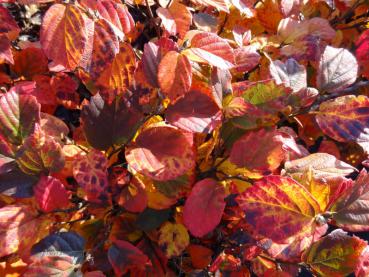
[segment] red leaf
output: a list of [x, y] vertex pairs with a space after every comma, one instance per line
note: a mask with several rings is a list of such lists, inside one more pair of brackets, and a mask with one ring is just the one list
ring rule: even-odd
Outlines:
[[174, 105], [169, 106], [166, 113], [166, 117], [167, 121], [173, 125], [190, 132], [211, 133], [215, 128], [221, 124], [221, 120], [222, 116], [221, 111], [218, 106], [212, 98], [208, 95], [199, 91], [191, 91], [182, 98], [177, 101]]
[[361, 34], [359, 38], [356, 42], [356, 57], [360, 66], [361, 70], [361, 73], [364, 77], [369, 78], [369, 30], [366, 30]]
[[225, 207], [224, 197], [225, 198], [225, 189], [214, 180], [209, 178], [200, 181], [196, 183], [185, 203], [183, 215], [184, 223], [191, 233], [193, 235], [197, 237], [202, 237], [214, 229], [219, 224]]
[[133, 169], [142, 174], [155, 180], [161, 181], [172, 180], [184, 174], [195, 165], [194, 154], [192, 147], [192, 135], [183, 132], [169, 125], [162, 126], [156, 126], [150, 127], [142, 131], [138, 136], [134, 144], [126, 150], [126, 160]]
[[283, 136], [279, 131], [275, 130], [261, 129], [257, 131], [248, 132], [240, 138], [233, 144], [230, 155], [230, 161], [240, 167], [245, 167], [250, 170], [254, 170], [263, 174], [271, 173], [280, 166], [281, 162], [285, 159], [285, 152], [283, 148]]
[[170, 51], [175, 51], [179, 49], [175, 42], [167, 38], [160, 38], [156, 43], [150, 42], [144, 45], [144, 51], [142, 59], [143, 70], [146, 78], [151, 85], [158, 88], [158, 69], [160, 62], [164, 55]]
[[235, 63], [235, 59], [233, 50], [230, 46], [227, 41], [221, 38], [214, 33], [202, 32], [196, 32], [191, 39], [191, 48], [186, 51], [193, 55], [197, 56], [202, 61], [208, 63], [213, 66], [217, 67], [221, 69], [229, 69], [233, 67]]
[[41, 210], [45, 212], [50, 212], [57, 209], [62, 209], [67, 207], [69, 203], [69, 194], [60, 180], [55, 178], [51, 176], [42, 176], [39, 181], [34, 188], [35, 198]]
[[11, 44], [9, 40], [5, 35], [1, 35], [1, 32], [0, 34], [0, 64], [5, 63], [14, 64], [13, 54], [12, 53], [11, 48]]
[[151, 265], [150, 261], [146, 255], [142, 253], [142, 251], [133, 245], [128, 242], [120, 240], [116, 240], [113, 244], [108, 251], [108, 258], [110, 262], [113, 267], [114, 271], [117, 276], [122, 276], [130, 270], [138, 269], [142, 269], [142, 270]]

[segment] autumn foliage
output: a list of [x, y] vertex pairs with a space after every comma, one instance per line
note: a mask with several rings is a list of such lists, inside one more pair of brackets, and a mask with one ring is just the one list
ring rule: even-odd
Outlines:
[[0, 276], [78, 276], [91, 277], [114, 276], [222, 276], [243, 277], [348, 276], [367, 277], [369, 271], [369, 158], [369, 2], [362, 0], [265, 0], [261, 1], [241, 0], [69, 0], [0, 0]]

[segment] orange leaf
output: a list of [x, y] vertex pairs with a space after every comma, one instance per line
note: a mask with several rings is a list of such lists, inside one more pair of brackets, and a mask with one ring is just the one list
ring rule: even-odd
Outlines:
[[158, 80], [160, 87], [163, 92], [170, 100], [175, 102], [177, 99], [186, 94], [189, 90], [191, 86], [192, 80], [192, 70], [190, 62], [186, 56], [174, 51], [170, 51], [164, 56], [159, 65], [158, 70]]

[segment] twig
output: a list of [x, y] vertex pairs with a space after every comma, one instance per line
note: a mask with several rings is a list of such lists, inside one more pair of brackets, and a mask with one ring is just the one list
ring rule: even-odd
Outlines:
[[160, 29], [158, 25], [156, 24], [155, 23], [155, 19], [152, 11], [148, 2], [148, 0], [145, 0], [145, 4], [148, 12], [149, 14], [150, 20], [150, 24], [153, 24], [158, 37], [160, 37]]

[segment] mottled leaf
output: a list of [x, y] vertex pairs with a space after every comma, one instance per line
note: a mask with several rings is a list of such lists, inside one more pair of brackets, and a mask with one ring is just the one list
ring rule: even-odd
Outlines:
[[97, 83], [102, 86], [109, 89], [116, 89], [122, 92], [129, 88], [133, 85], [134, 81], [134, 72], [136, 68], [136, 57], [132, 47], [128, 44], [124, 43], [125, 44], [121, 44], [119, 53], [115, 57], [111, 64], [105, 68], [97, 79]]
[[90, 201], [100, 203], [108, 200], [107, 192], [108, 186], [108, 174], [107, 172], [108, 162], [106, 158], [103, 153], [97, 150], [93, 149], [86, 155], [82, 155], [76, 159], [73, 164], [73, 175], [86, 194], [87, 199]]
[[180, 255], [186, 248], [189, 244], [189, 235], [186, 228], [181, 224], [176, 223], [166, 222], [161, 227], [159, 231], [159, 238], [158, 243], [160, 247], [164, 249], [166, 256], [169, 258]]
[[226, 197], [224, 188], [214, 180], [209, 178], [200, 181], [196, 183], [185, 203], [183, 214], [184, 223], [191, 233], [193, 235], [197, 237], [201, 237], [212, 231], [220, 222], [225, 206], [224, 198]]
[[142, 131], [131, 146], [126, 151], [126, 158], [128, 163], [133, 169], [142, 174], [155, 180], [164, 181], [174, 179], [182, 175], [194, 166], [194, 153], [192, 147], [192, 135], [181, 131], [169, 125], [162, 126], [158, 126], [150, 127]]
[[315, 217], [320, 213], [320, 206], [310, 193], [301, 185], [289, 177], [275, 176], [269, 176], [257, 182], [235, 199], [245, 213], [247, 223], [256, 238], [267, 238], [278, 243], [287, 243], [292, 237], [304, 234], [311, 234], [315, 224]]
[[323, 133], [336, 140], [342, 142], [348, 142], [350, 141], [358, 143], [365, 151], [369, 151], [369, 129], [367, 128], [369, 120], [369, 98], [363, 95], [356, 96], [352, 95], [349, 95], [340, 97], [322, 103], [316, 113], [316, 120]]
[[91, 48], [90, 38], [93, 34], [93, 30], [94, 26], [92, 20], [88, 18], [84, 12], [74, 5], [53, 4], [47, 11], [44, 17], [41, 29], [40, 40], [43, 49], [46, 55], [53, 63], [52, 68], [65, 68], [69, 70], [74, 70], [83, 60], [88, 48]]
[[0, 101], [0, 135], [6, 137], [6, 140], [13, 144], [18, 145], [22, 144], [23, 140], [34, 131], [35, 125], [37, 123], [40, 121], [40, 106], [37, 102], [36, 98], [32, 96], [28, 95], [20, 95], [13, 91], [5, 94], [1, 96]]
[[367, 245], [368, 243], [356, 237], [350, 237], [344, 231], [337, 229], [313, 244], [302, 256], [302, 260], [312, 268], [315, 273], [321, 276], [346, 276], [354, 271], [359, 261], [361, 253]]
[[26, 139], [23, 144], [19, 149], [16, 154], [16, 160], [19, 166], [22, 171], [28, 174], [37, 174], [41, 172], [47, 173], [50, 172], [57, 172], [61, 170], [64, 166], [65, 161], [61, 146], [54, 138], [44, 133], [41, 129], [37, 123], [34, 133], [28, 137]]

